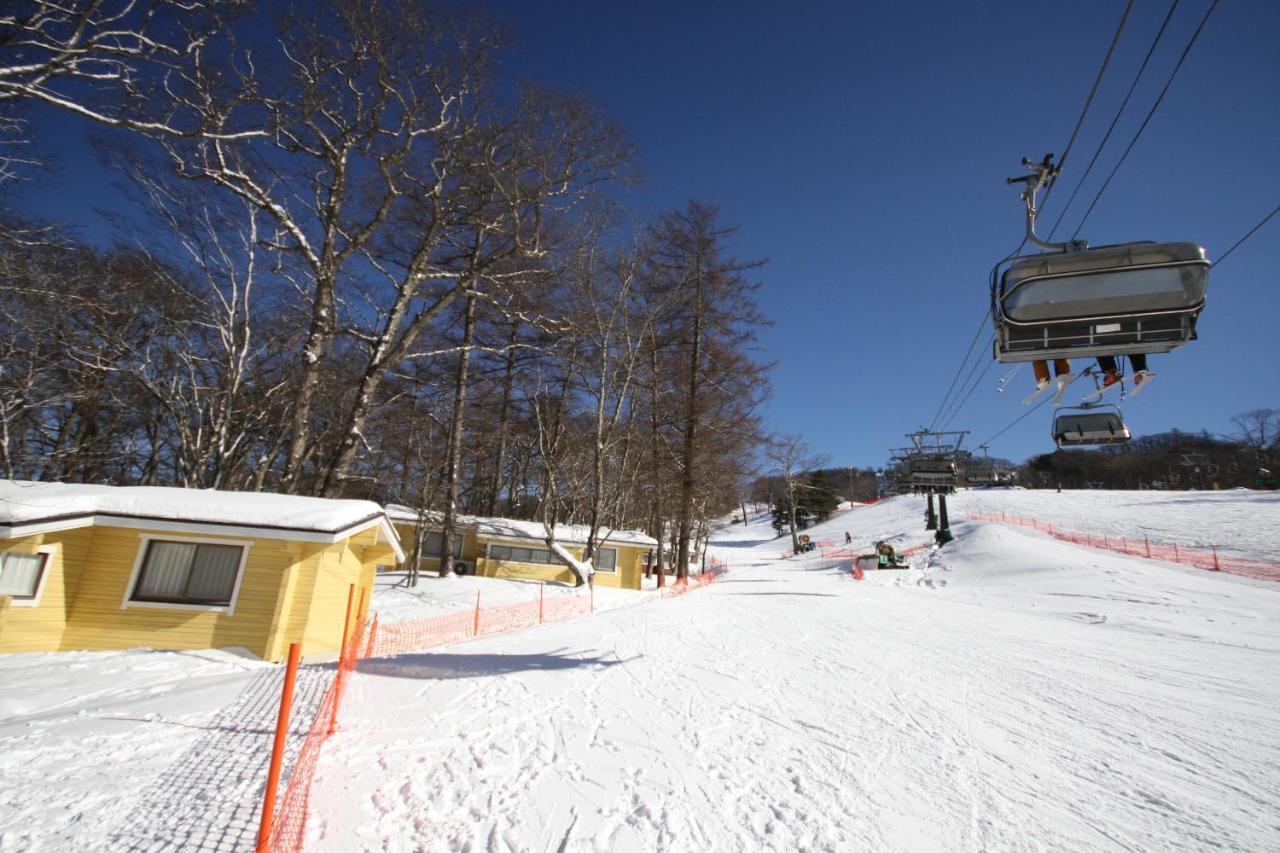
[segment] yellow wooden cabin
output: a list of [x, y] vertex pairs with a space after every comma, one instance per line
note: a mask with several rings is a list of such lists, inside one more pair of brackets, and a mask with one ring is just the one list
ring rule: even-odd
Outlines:
[[[570, 569], [552, 555], [546, 545], [545, 527], [539, 522], [497, 518], [462, 516], [457, 523], [463, 536], [454, 543], [455, 558], [462, 573], [491, 577], [564, 582], [573, 582], [574, 576]], [[600, 532], [601, 541], [597, 550], [594, 581], [596, 585], [640, 590], [646, 562], [657, 545], [656, 540], [642, 532], [604, 528]], [[438, 572], [442, 548], [439, 515], [423, 514], [421, 522], [424, 536], [420, 569], [429, 572]], [[407, 551], [411, 552], [419, 521], [418, 513], [407, 507], [391, 505], [386, 509]], [[589, 530], [584, 525], [561, 525], [556, 527], [556, 541], [576, 559], [581, 559]]]
[[398, 539], [382, 508], [373, 502], [159, 487], [120, 487], [0, 480], [0, 652], [122, 649], [126, 648], [189, 649], [241, 647], [271, 662], [285, 658], [290, 642], [301, 642], [303, 655], [331, 652], [340, 647], [350, 586], [364, 606], [350, 621], [357, 626], [369, 608], [375, 565], [404, 559]]

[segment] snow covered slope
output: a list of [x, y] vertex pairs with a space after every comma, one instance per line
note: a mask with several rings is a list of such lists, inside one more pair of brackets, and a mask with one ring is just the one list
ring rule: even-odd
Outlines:
[[[215, 834], [224, 841], [235, 837], [228, 825], [237, 815], [243, 786], [260, 778], [272, 725], [259, 735], [259, 723], [234, 705], [252, 691], [269, 717], [272, 697], [279, 703], [279, 667], [225, 652], [128, 651], [0, 655], [0, 850], [53, 850], [164, 849], [189, 848], [196, 832]], [[161, 824], [183, 816], [184, 835]], [[229, 809], [215, 794], [224, 789], [231, 796]], [[215, 803], [225, 806], [221, 816], [210, 809]], [[204, 810], [213, 820], [192, 813]]]
[[[836, 849], [1274, 849], [1280, 824], [1280, 586], [1074, 546], [1021, 529], [962, 521], [964, 508], [1045, 500], [1047, 521], [1085, 529], [1092, 519], [1131, 530], [1157, 522], [1185, 537], [1175, 513], [1192, 512], [1205, 542], [1224, 533], [1262, 557], [1277, 533], [1274, 499], [1246, 494], [1207, 497], [1191, 509], [1161, 493], [1144, 498], [1078, 493], [974, 492], [951, 501], [956, 543], [918, 557], [912, 570], [873, 573], [861, 584], [850, 579], [847, 561], [777, 557], [783, 546], [763, 519], [721, 530], [716, 551], [733, 565], [729, 575], [705, 591], [434, 652], [365, 662], [353, 681], [341, 727], [322, 755], [309, 838], [313, 849], [757, 850]], [[813, 532], [842, 540], [846, 530], [859, 545], [894, 536], [905, 545], [923, 541], [923, 498], [902, 497], [840, 515]]]

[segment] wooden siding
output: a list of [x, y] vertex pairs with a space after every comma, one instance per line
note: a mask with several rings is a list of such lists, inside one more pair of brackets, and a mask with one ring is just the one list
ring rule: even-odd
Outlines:
[[[482, 557], [476, 561], [478, 574], [486, 577], [523, 579], [572, 583], [575, 579], [573, 572], [562, 564], [528, 563], [490, 559]], [[616, 572], [596, 571], [594, 581], [598, 586], [639, 590], [643, 573], [641, 558], [649, 549], [644, 546], [633, 546], [622, 544], [606, 543], [601, 546], [617, 550]], [[580, 559], [584, 549], [576, 546], [565, 547], [576, 559]], [[508, 544], [516, 540], [502, 539], [493, 544]], [[531, 547], [536, 547], [533, 540], [529, 540]]]
[[80, 575], [80, 569], [92, 538], [92, 529], [81, 528], [0, 541], [0, 551], [27, 554], [35, 553], [43, 547], [52, 547], [53, 551], [45, 564], [42, 591], [35, 606], [7, 604], [0, 627], [0, 653], [51, 651], [59, 650]]
[[[124, 648], [191, 649], [242, 647], [270, 661], [283, 660], [290, 642], [302, 642], [304, 655], [332, 652], [340, 647], [349, 586], [357, 583], [356, 600], [364, 589], [364, 611], [352, 619], [353, 628], [367, 617], [376, 563], [394, 558], [392, 548], [374, 527], [338, 543], [326, 544], [231, 536], [223, 537], [110, 527], [87, 527], [0, 542], [0, 549], [31, 553], [43, 545], [54, 545], [38, 606], [4, 606], [0, 611], [0, 652], [120, 649]], [[124, 602], [144, 537], [210, 542], [250, 542], [233, 613], [223, 609], [195, 609], [178, 606]]]
[[[483, 548], [478, 545], [475, 531], [469, 530], [462, 530], [464, 541], [461, 560], [473, 564], [483, 556]], [[402, 547], [406, 554], [406, 561], [411, 555], [413, 550], [415, 534], [415, 526], [410, 523], [397, 522], [393, 526], [399, 536]], [[440, 565], [440, 558], [423, 556], [419, 562], [419, 571], [438, 573]]]
[[[63, 650], [85, 649], [90, 650], [147, 647], [162, 649], [192, 649], [240, 647], [267, 658], [270, 628], [274, 620], [278, 586], [292, 562], [290, 543], [282, 540], [199, 536], [123, 528], [95, 527], [61, 646]], [[222, 610], [201, 610], [158, 604], [123, 603], [145, 534], [157, 539], [187, 539], [216, 543], [220, 541], [250, 541], [249, 549], [233, 613]]]

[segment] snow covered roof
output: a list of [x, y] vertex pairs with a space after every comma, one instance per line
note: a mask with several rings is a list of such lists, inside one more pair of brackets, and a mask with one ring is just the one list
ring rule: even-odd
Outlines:
[[339, 500], [278, 494], [143, 486], [128, 487], [67, 483], [0, 480], [0, 539], [89, 525], [145, 527], [156, 529], [189, 529], [200, 526], [239, 527], [265, 538], [335, 542], [373, 526], [379, 526], [401, 560], [404, 554], [384, 511], [377, 503], [361, 500]]
[[[460, 515], [457, 521], [458, 527], [475, 531], [479, 536], [546, 541], [546, 529], [542, 523], [535, 521]], [[652, 547], [657, 545], [656, 539], [640, 531], [628, 530], [612, 530], [603, 526], [598, 534], [602, 542]], [[589, 532], [589, 525], [556, 525], [556, 541], [571, 544], [586, 544]], [[416, 523], [419, 513], [411, 508], [393, 504], [386, 507], [388, 518], [397, 523]], [[420, 514], [430, 524], [442, 523], [443, 514], [435, 511], [427, 511]]]
[[[476, 530], [478, 535], [526, 539], [546, 540], [546, 528], [541, 522], [498, 518], [481, 518], [476, 520]], [[602, 541], [609, 543], [657, 546], [657, 540], [642, 532], [630, 530], [612, 530], [603, 526], [598, 533]], [[557, 541], [572, 544], [585, 544], [590, 530], [589, 525], [556, 525], [555, 532]]]
[[[418, 511], [410, 507], [398, 504], [386, 504], [385, 511], [388, 517], [393, 523], [408, 524], [416, 524], [420, 514], [429, 524], [439, 524], [443, 522], [443, 513], [435, 510]], [[463, 514], [458, 514], [457, 519], [457, 525], [469, 529], [477, 521], [477, 517]]]

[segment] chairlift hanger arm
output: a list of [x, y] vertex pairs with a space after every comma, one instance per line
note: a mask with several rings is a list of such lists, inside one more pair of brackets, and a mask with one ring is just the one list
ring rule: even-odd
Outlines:
[[1031, 172], [1026, 176], [1006, 178], [1006, 184], [1023, 183], [1024, 187], [1020, 197], [1026, 204], [1026, 237], [1028, 242], [1040, 248], [1052, 251], [1076, 252], [1088, 249], [1087, 241], [1074, 239], [1058, 243], [1041, 240], [1035, 233], [1035, 222], [1037, 214], [1036, 200], [1040, 191], [1060, 174], [1060, 167], [1053, 165], [1053, 153], [1047, 154], [1039, 164], [1024, 157], [1021, 164]]

